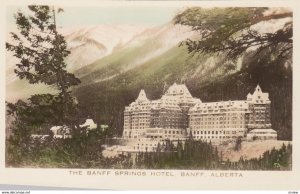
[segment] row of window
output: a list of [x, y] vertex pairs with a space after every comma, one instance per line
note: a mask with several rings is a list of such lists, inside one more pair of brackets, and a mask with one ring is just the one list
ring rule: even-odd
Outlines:
[[162, 138], [162, 136], [154, 136], [156, 135], [152, 136], [147, 135], [147, 136], [145, 137], [154, 139], [158, 138]]
[[[212, 135], [217, 134], [215, 135], [226, 134], [237, 134], [237, 131], [192, 131], [192, 134], [195, 135], [200, 135], [198, 134], [205, 135], [210, 135], [210, 134]], [[238, 131], [241, 133], [243, 133], [243, 131]]]
[[224, 139], [237, 138], [237, 136], [194, 136], [195, 139]]
[[176, 139], [180, 137], [181, 136], [175, 135], [165, 135], [165, 139], [173, 139], [171, 138]]
[[[218, 124], [216, 125], [221, 124], [226, 124], [226, 120], [225, 122], [219, 121], [221, 122], [202, 122], [204, 121], [197, 122], [193, 121], [195, 122], [191, 122], [191, 124], [198, 125], [209, 125], [213, 124], [211, 125]], [[228, 120], [227, 124], [242, 124], [245, 122], [241, 121], [239, 122], [235, 121], [229, 122]]]
[[216, 128], [220, 129], [227, 128], [243, 128], [246, 126], [244, 125], [228, 125], [218, 126], [208, 125], [210, 126], [206, 125], [200, 125], [202, 126], [196, 125], [190, 125], [190, 128], [195, 129], [207, 129]]
[[244, 116], [236, 117], [238, 116], [228, 117], [207, 117], [209, 118], [203, 117], [205, 118], [201, 117], [197, 117], [193, 116], [190, 118], [191, 121], [195, 121], [193, 120], [198, 121], [196, 120], [204, 121], [208, 121], [215, 120], [213, 121], [218, 120], [234, 120], [239, 119], [244, 120], [245, 117]]
[[142, 126], [149, 125], [149, 122], [146, 122], [142, 123], [144, 122], [140, 122], [138, 123], [132, 123], [132, 126], [136, 126], [141, 125]]
[[133, 123], [135, 121], [145, 120], [148, 121], [146, 120], [151, 120], [149, 118], [145, 117], [139, 117], [137, 118], [133, 118], [131, 119]]
[[169, 131], [165, 130], [165, 134], [183, 134], [183, 131], [177, 131], [179, 130], [175, 131]]
[[249, 110], [246, 108], [238, 108], [232, 107], [228, 109], [229, 108], [217, 109], [203, 109], [203, 107], [197, 107], [197, 110], [192, 112], [196, 113], [194, 112], [198, 113], [202, 113], [204, 114], [209, 113], [207, 114], [211, 113], [216, 112], [214, 113], [219, 112], [231, 114], [228, 112], [245, 112]]

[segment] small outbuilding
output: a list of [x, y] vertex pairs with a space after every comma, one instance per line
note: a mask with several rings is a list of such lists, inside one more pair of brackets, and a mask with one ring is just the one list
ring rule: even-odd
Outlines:
[[69, 127], [65, 126], [54, 126], [49, 129], [52, 131], [52, 132], [54, 136], [53, 137], [58, 139], [62, 139], [71, 138], [71, 131]]
[[85, 123], [79, 126], [82, 127], [86, 127], [88, 131], [89, 130], [96, 129], [97, 128], [97, 124], [92, 120], [94, 119], [86, 119]]

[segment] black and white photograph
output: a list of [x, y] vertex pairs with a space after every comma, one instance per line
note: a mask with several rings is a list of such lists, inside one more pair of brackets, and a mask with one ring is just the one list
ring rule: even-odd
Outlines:
[[6, 140], [5, 167], [29, 168], [84, 168], [107, 169], [180, 169], [203, 170], [244, 170], [287, 171], [292, 170], [292, 129], [293, 13], [290, 9], [282, 7], [167, 7], [160, 8], [148, 7], [61, 7], [50, 5], [29, 5], [27, 6], [9, 6], [7, 11], [6, 70]]
[[246, 0], [174, 1], [139, 1], [25, 0], [21, 2], [2, 0], [3, 5], [0, 9], [1, 42], [0, 57], [0, 99], [1, 103], [0, 114], [0, 191], [4, 193], [16, 194], [15, 190], [2, 191], [2, 188], [20, 189], [21, 194], [37, 190], [59, 190], [74, 191], [79, 189], [106, 190], [192, 190], [229, 192], [239, 190], [249, 191], [260, 190], [282, 191], [288, 194], [298, 194], [300, 175], [299, 122], [296, 116], [300, 114], [299, 89], [300, 36], [299, 13], [296, 9], [300, 4], [293, 0], [263, 0], [250, 2]]

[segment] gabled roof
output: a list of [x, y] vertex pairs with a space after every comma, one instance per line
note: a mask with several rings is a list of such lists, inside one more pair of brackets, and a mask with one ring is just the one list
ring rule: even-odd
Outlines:
[[142, 89], [139, 94], [136, 100], [137, 101], [149, 101], [144, 90]]
[[160, 99], [150, 101], [147, 97], [145, 91], [142, 89], [139, 94], [136, 100], [130, 104], [131, 105], [125, 107], [125, 111], [139, 110], [144, 111], [149, 110], [152, 108], [157, 109], [161, 108], [180, 109], [181, 103], [186, 104], [191, 104], [193, 105], [199, 102], [201, 102], [201, 100], [197, 98], [193, 98], [185, 84], [181, 84], [179, 85], [175, 83], [174, 83]]
[[185, 84], [179, 84], [179, 85], [175, 83], [174, 84], [170, 86], [168, 90], [166, 91], [165, 95], [170, 96], [180, 96], [191, 97], [192, 99], [192, 96], [189, 91]]
[[247, 100], [252, 102], [255, 103], [270, 103], [269, 97], [269, 93], [264, 93], [259, 85], [257, 85], [253, 94], [251, 96], [250, 92], [247, 96]]

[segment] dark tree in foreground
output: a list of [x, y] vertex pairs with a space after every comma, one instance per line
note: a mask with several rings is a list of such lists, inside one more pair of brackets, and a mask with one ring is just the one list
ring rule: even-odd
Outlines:
[[[226, 53], [229, 60], [230, 59], [235, 59], [249, 49], [252, 48], [259, 52], [265, 49], [274, 48], [277, 50], [277, 57], [280, 58], [284, 57], [291, 58], [292, 50], [293, 25], [292, 20], [292, 13], [290, 10], [267, 8], [216, 8], [208, 9], [196, 7], [197, 8], [190, 8], [177, 15], [174, 19], [175, 24], [180, 24], [190, 26], [195, 31], [199, 32], [201, 38], [194, 40], [189, 39], [181, 43], [186, 45], [190, 53]], [[262, 27], [257, 27], [257, 24], [262, 24], [271, 20], [274, 22], [282, 22], [282, 27], [273, 32], [263, 32]]]
[[[48, 6], [28, 6], [30, 12], [27, 16], [19, 10], [15, 15], [17, 30], [16, 32], [11, 32], [11, 41], [6, 43], [6, 49], [14, 54], [12, 55], [19, 60], [15, 67], [15, 73], [18, 78], [27, 80], [31, 84], [44, 84], [54, 89], [58, 92], [54, 94], [45, 94], [33, 95], [26, 100], [19, 100], [15, 103], [7, 103], [7, 112], [8, 116], [12, 117], [11, 130], [13, 135], [7, 140], [6, 153], [6, 161], [17, 164], [25, 157], [30, 156], [30, 153], [37, 148], [41, 148], [38, 142], [32, 142], [31, 134], [49, 134], [51, 125], [66, 125], [73, 129], [78, 125], [78, 111], [77, 104], [71, 93], [71, 87], [79, 84], [80, 80], [66, 70], [67, 65], [64, 60], [70, 53], [67, 49], [67, 45], [63, 36], [58, 33], [56, 26], [56, 12], [60, 12], [62, 9], [56, 10]], [[38, 153], [34, 152], [32, 156]]]
[[30, 100], [38, 101], [43, 105], [53, 101], [61, 101], [61, 111], [54, 114], [60, 113], [61, 119], [65, 121], [72, 110], [73, 99], [70, 94], [70, 87], [78, 85], [80, 80], [70, 73], [66, 71], [67, 64], [63, 61], [70, 53], [67, 49], [67, 45], [63, 36], [58, 33], [56, 26], [55, 9], [48, 6], [27, 6], [31, 12], [27, 17], [19, 10], [15, 15], [18, 32], [11, 32], [12, 41], [10, 43], [6, 43], [7, 50], [12, 52], [14, 56], [20, 60], [16, 65], [15, 72], [19, 79], [26, 79], [31, 84], [43, 83], [55, 89], [58, 91], [58, 95], [54, 96], [50, 96], [50, 94], [44, 95], [36, 95], [33, 100], [31, 97], [28, 101], [34, 102]]

